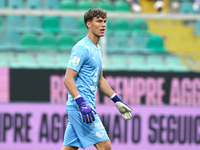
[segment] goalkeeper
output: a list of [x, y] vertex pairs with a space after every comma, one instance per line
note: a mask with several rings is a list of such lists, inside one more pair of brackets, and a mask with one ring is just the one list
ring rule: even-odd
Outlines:
[[103, 38], [106, 27], [106, 23], [107, 13], [100, 9], [89, 9], [84, 15], [84, 21], [86, 26], [88, 30], [87, 36], [78, 42], [72, 49], [66, 72], [65, 76], [64, 83], [67, 88], [69, 92], [68, 96], [68, 100], [66, 106], [66, 110], [69, 118], [67, 127], [65, 132], [63, 145], [61, 150], [77, 150], [79, 147], [84, 148], [93, 145], [99, 150], [111, 150], [111, 146], [109, 138], [101, 121], [98, 115], [95, 111], [95, 101], [96, 97], [97, 87], [107, 96], [112, 100], [124, 119], [131, 119], [132, 116], [130, 107], [123, 103], [120, 96], [114, 93], [107, 82], [103, 76], [102, 65], [102, 50], [98, 43], [101, 36]]

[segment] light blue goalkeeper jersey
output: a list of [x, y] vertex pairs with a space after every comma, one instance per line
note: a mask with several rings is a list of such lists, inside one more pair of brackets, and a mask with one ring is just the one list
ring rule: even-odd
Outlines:
[[[99, 77], [99, 75], [102, 70], [102, 50], [100, 46], [96, 46], [86, 35], [86, 37], [79, 41], [73, 48], [71, 52], [71, 55], [67, 67], [74, 70], [78, 73], [74, 80], [76, 84], [78, 90], [80, 94], [86, 101], [87, 105], [94, 109], [96, 108], [95, 105], [96, 95]], [[76, 107], [77, 107], [77, 105], [70, 93], [68, 91], [68, 96], [67, 107], [72, 107], [72, 105]]]

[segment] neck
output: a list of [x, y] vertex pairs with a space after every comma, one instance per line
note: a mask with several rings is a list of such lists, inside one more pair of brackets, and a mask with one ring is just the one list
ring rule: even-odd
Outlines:
[[88, 32], [87, 35], [88, 38], [97, 46], [98, 43], [100, 39], [100, 37], [98, 37], [92, 33]]

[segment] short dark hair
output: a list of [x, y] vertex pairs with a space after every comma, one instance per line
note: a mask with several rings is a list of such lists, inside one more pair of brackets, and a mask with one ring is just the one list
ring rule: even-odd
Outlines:
[[102, 10], [103, 9], [96, 8], [94, 9], [89, 9], [84, 15], [84, 22], [87, 28], [88, 28], [86, 24], [88, 21], [92, 21], [94, 17], [100, 18], [100, 17], [104, 19], [108, 18], [107, 17], [107, 12]]

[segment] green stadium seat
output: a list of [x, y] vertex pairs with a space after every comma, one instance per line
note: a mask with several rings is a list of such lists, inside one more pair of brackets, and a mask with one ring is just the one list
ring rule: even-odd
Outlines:
[[48, 17], [50, 16], [45, 16], [44, 18], [43, 16], [42, 26], [45, 31], [55, 32], [59, 32], [60, 26], [60, 25], [59, 22], [60, 24], [59, 17], [54, 17], [52, 16]]
[[133, 32], [131, 35], [131, 48], [130, 52], [135, 53], [137, 53], [146, 54], [151, 52], [147, 49], [147, 43], [149, 38], [149, 34], [145, 32]]
[[79, 31], [77, 31], [81, 34], [86, 34], [87, 32], [87, 28], [84, 22], [84, 20], [81, 16], [81, 18], [78, 18], [78, 27]]
[[9, 64], [9, 62], [16, 58], [15, 55], [15, 53], [12, 53], [8, 52], [10, 53], [6, 52], [1, 52], [0, 55], [0, 62], [6, 62], [6, 64]]
[[58, 9], [59, 7], [59, 0], [45, 0], [45, 9]]
[[76, 2], [72, 0], [62, 0], [60, 4], [60, 9], [65, 10], [73, 10], [77, 9], [76, 6]]
[[14, 67], [14, 65], [15, 65], [15, 68], [30, 68], [34, 69], [39, 67], [38, 66], [36, 63], [34, 54], [30, 53], [17, 53], [16, 57], [17, 61], [15, 62], [16, 64], [12, 64], [11, 66]]
[[8, 63], [4, 61], [0, 61], [0, 67], [8, 67], [9, 64]]
[[39, 0], [27, 0], [27, 8], [30, 9], [41, 9], [41, 1]]
[[0, 17], [0, 30], [2, 30], [2, 25], [3, 27], [2, 21], [2, 17]]
[[105, 70], [127, 70], [126, 56], [120, 55], [115, 55], [111, 54], [113, 55], [107, 55], [105, 58]]
[[179, 11], [181, 14], [186, 13], [193, 14], [194, 13], [193, 8], [193, 3], [190, 1], [182, 1], [180, 5], [180, 7]]
[[86, 10], [94, 8], [93, 7], [93, 5], [91, 1], [81, 0], [79, 0], [77, 3], [77, 8], [80, 10]]
[[199, 36], [200, 36], [200, 20], [197, 20], [195, 28], [195, 34]]
[[107, 11], [112, 11], [113, 9], [113, 7], [111, 1], [104, 1], [100, 0], [98, 1], [97, 2], [96, 7], [99, 8], [100, 8]]
[[56, 63], [54, 62], [56, 62], [55, 59], [55, 54], [45, 53], [37, 53], [36, 56], [37, 63], [39, 67], [39, 68], [50, 69], [57, 69]]
[[5, 8], [5, 0], [0, 0], [0, 8]]
[[55, 37], [53, 34], [43, 34], [40, 41], [40, 48], [44, 50], [52, 50], [56, 49], [56, 43], [57, 45]]
[[66, 69], [67, 67], [70, 56], [70, 54], [68, 53], [57, 53], [56, 56], [56, 64], [59, 70], [60, 69]]
[[23, 7], [23, 3], [24, 5], [23, 0], [8, 0], [8, 7], [11, 9], [22, 9]]
[[114, 25], [115, 32], [123, 32], [130, 33], [130, 25], [128, 19], [122, 18], [116, 18], [114, 21], [113, 25]]
[[131, 28], [132, 31], [137, 32], [141, 31], [146, 32], [148, 31], [148, 26], [147, 22], [143, 19], [138, 19], [140, 18], [136, 19], [135, 19], [132, 21]]
[[164, 47], [164, 42], [161, 36], [153, 34], [152, 33], [149, 37], [148, 41], [147, 42], [147, 47], [151, 52], [160, 53], [168, 53], [166, 49]]
[[22, 45], [24, 48], [25, 49], [32, 50], [33, 49], [37, 49], [39, 44], [39, 42], [38, 38], [36, 34], [28, 33], [27, 33], [23, 35], [22, 40]]
[[147, 65], [146, 66], [145, 56], [141, 55], [130, 55], [128, 59], [128, 70], [133, 71], [150, 71], [150, 67], [149, 69]]
[[22, 16], [16, 16], [12, 15], [14, 16], [7, 16], [7, 20], [6, 25], [9, 30], [21, 31], [22, 30], [21, 26], [22, 28]]
[[116, 11], [123, 11], [127, 12], [130, 11], [130, 7], [128, 3], [129, 2], [123, 1], [114, 1], [114, 4], [113, 9]]
[[8, 53], [6, 52], [0, 52], [0, 67], [4, 66], [8, 66], [8, 57], [7, 59], [8, 55], [7, 57]]
[[58, 44], [59, 50], [66, 51], [71, 51], [71, 50], [75, 44], [75, 42], [73, 36], [74, 35], [61, 35], [58, 41]]
[[19, 64], [16, 58], [16, 53], [12, 53], [7, 57], [9, 57], [9, 61], [8, 62], [9, 68], [20, 68], [21, 66], [20, 62]]
[[106, 25], [106, 31], [105, 29], [106, 34], [112, 34], [113, 32], [113, 25], [112, 20], [108, 19], [107, 18]]
[[169, 71], [169, 69], [166, 65], [164, 61], [163, 56], [158, 56], [152, 55], [154, 56], [149, 55], [151, 56], [147, 56], [147, 59], [146, 57], [148, 67], [152, 70], [150, 71], [155, 71], [160, 72], [165, 71]]
[[119, 33], [115, 32], [114, 34], [113, 32], [113, 42], [111, 41], [112, 42], [108, 41], [111, 39], [108, 39], [107, 52], [108, 53], [127, 53], [128, 49], [128, 38], [127, 34], [123, 33]]
[[27, 32], [41, 32], [42, 31], [40, 18], [37, 16], [26, 16], [25, 19], [25, 25], [23, 30], [25, 30]]
[[0, 52], [0, 61], [7, 61], [7, 57], [8, 53], [6, 52]]
[[60, 23], [60, 29], [65, 32], [75, 34], [77, 33], [77, 27], [78, 29], [77, 22], [77, 21], [75, 17], [70, 16], [68, 17], [62, 17]]
[[196, 14], [200, 14], [200, 4], [199, 2], [198, 10], [195, 11]]
[[185, 67], [182, 63], [181, 58], [176, 56], [167, 56], [165, 59], [167, 67], [170, 71], [181, 72], [188, 72], [189, 70], [189, 68]]
[[5, 38], [6, 42], [5, 44], [6, 44], [5, 48], [9, 50], [14, 50], [19, 51], [17, 50], [22, 50], [20, 46], [20, 37], [19, 33], [9, 32], [7, 32], [6, 35], [6, 40]]
[[81, 40], [85, 37], [86, 37], [86, 34], [82, 34], [78, 35], [75, 39], [75, 43], [79, 42]]
[[0, 43], [1, 47], [0, 45], [0, 51], [4, 51], [5, 50], [2, 40], [2, 34], [0, 34]]
[[16, 61], [16, 58], [15, 53], [8, 52], [10, 53], [6, 52], [0, 52], [0, 67], [9, 67], [11, 62], [14, 61]]

